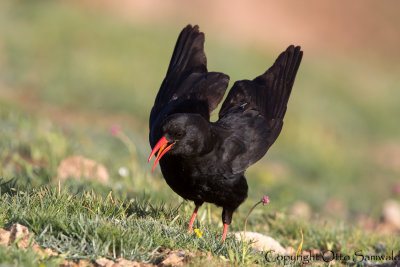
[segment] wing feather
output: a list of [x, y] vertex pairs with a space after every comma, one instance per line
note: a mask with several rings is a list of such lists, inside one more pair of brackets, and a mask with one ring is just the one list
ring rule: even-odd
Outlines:
[[[187, 100], [191, 99], [205, 107], [197, 107], [192, 110], [188, 109], [182, 110], [182, 107], [177, 107], [180, 111], [190, 113], [199, 110], [207, 110], [208, 114], [217, 107], [218, 103], [222, 100], [229, 82], [229, 77], [222, 73], [207, 71], [207, 60], [204, 51], [204, 33], [198, 31], [200, 27], [188, 25], [182, 31], [179, 36], [166, 74], [155, 100], [150, 116], [150, 128], [151, 130], [160, 115], [165, 116], [167, 115], [165, 110], [167, 109], [169, 113], [174, 112], [174, 109], [168, 106], [174, 102], [175, 106], [180, 106], [176, 103], [183, 103]], [[190, 107], [187, 103], [182, 106]]]
[[[232, 158], [230, 163], [232, 170], [237, 173], [243, 171], [252, 164], [262, 158], [280, 134], [283, 124], [283, 118], [286, 112], [288, 100], [291, 93], [294, 82], [303, 54], [299, 46], [295, 47], [291, 45], [283, 52], [279, 56], [273, 65], [263, 74], [257, 77], [251, 81], [247, 80], [237, 81], [231, 89], [220, 110], [217, 125], [225, 128], [231, 130], [231, 137], [226, 138], [224, 145], [225, 149], [224, 153], [230, 154], [229, 157], [223, 155], [223, 158]], [[237, 154], [238, 149], [229, 149], [230, 147], [235, 148], [237, 144], [233, 145], [231, 140], [241, 140], [247, 149]]]

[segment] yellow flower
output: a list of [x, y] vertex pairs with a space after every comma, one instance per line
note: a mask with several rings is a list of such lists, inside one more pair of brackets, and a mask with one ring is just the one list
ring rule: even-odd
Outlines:
[[199, 238], [203, 237], [202, 236], [202, 233], [204, 232], [200, 232], [200, 229], [194, 229], [194, 231]]

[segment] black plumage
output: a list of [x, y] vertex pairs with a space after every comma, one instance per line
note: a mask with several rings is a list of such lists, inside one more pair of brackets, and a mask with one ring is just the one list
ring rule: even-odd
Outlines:
[[183, 29], [178, 38], [166, 76], [160, 88], [150, 115], [150, 144], [153, 150], [148, 160], [158, 151], [153, 170], [159, 160], [164, 178], [170, 187], [183, 198], [194, 201], [196, 208], [189, 224], [190, 231], [197, 211], [204, 201], [223, 207], [222, 218], [224, 225], [223, 241], [225, 238], [227, 226], [231, 223], [233, 211], [246, 199], [248, 188], [244, 173], [248, 167], [262, 158], [281, 132], [288, 101], [303, 54], [299, 46], [289, 46], [266, 72], [252, 80], [237, 81], [230, 90], [219, 112], [219, 121], [210, 122], [210, 114], [222, 99], [229, 83], [229, 75], [217, 72], [208, 72], [206, 58], [204, 51], [204, 34], [195, 26], [189, 25]]

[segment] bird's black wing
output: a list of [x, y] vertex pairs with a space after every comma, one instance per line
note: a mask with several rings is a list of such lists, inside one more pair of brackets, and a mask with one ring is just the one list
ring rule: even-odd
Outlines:
[[200, 32], [198, 26], [194, 26], [188, 25], [183, 29], [178, 38], [165, 79], [163, 81], [156, 98], [150, 117], [150, 130], [156, 122], [160, 120], [160, 115], [163, 117], [175, 112], [194, 113], [199, 113], [208, 118], [211, 111], [215, 109], [223, 97], [229, 82], [229, 77], [222, 73], [207, 71], [207, 62], [204, 50], [204, 33]]
[[275, 141], [280, 133], [283, 125], [283, 120], [287, 107], [288, 101], [292, 88], [303, 54], [299, 46], [295, 47], [292, 45], [278, 57], [273, 66], [264, 73], [253, 80], [244, 80], [235, 82], [221, 108], [216, 126], [224, 129], [230, 134], [225, 139], [223, 143], [224, 148], [222, 158], [223, 162], [231, 168], [233, 173], [239, 173], [244, 171], [251, 165], [263, 157], [269, 148]]

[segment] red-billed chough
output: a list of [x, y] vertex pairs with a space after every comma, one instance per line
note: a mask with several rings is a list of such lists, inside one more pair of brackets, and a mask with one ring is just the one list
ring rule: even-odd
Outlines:
[[219, 112], [219, 121], [210, 122], [210, 114], [223, 98], [229, 82], [229, 76], [219, 72], [208, 72], [204, 50], [204, 33], [200, 32], [198, 26], [187, 25], [180, 33], [166, 74], [155, 100], [150, 116], [150, 131], [149, 138], [152, 151], [149, 160], [157, 153], [153, 169], [160, 161], [161, 171], [168, 185], [178, 194], [185, 199], [194, 201], [195, 207], [188, 229], [192, 232], [192, 226], [198, 209], [205, 201], [223, 207], [222, 216], [224, 227], [222, 240], [225, 240], [227, 228], [231, 222], [233, 211], [247, 198], [248, 186], [244, 174], [247, 168], [262, 158], [281, 132], [288, 101], [303, 54], [299, 46], [289, 46], [266, 72], [252, 80], [237, 81], [230, 90]]

